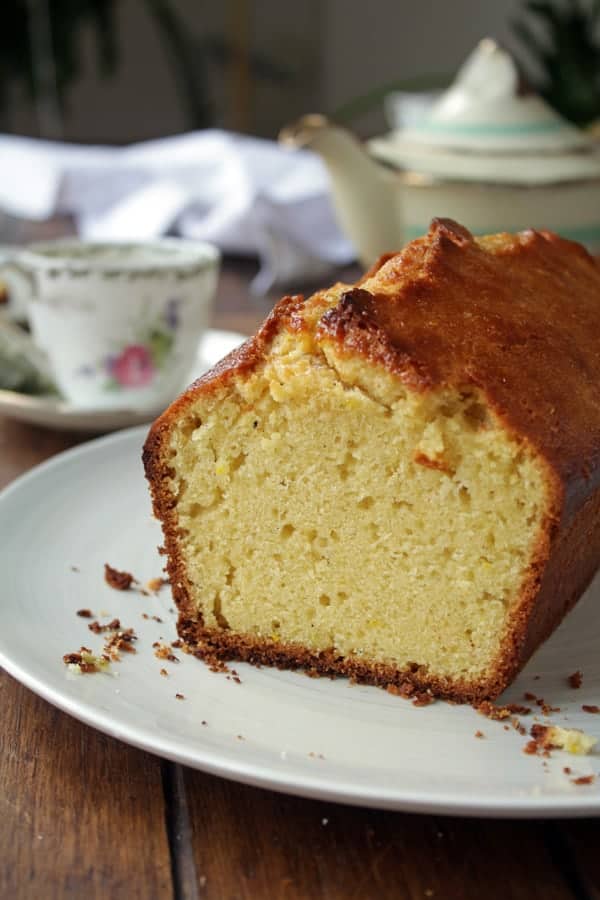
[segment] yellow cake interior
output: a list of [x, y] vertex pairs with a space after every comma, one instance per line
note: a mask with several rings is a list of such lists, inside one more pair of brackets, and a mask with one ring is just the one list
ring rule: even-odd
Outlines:
[[182, 550], [194, 600], [207, 628], [224, 629], [279, 644], [295, 643], [316, 651], [333, 648], [344, 655], [401, 667], [416, 663], [443, 677], [482, 677], [499, 650], [508, 613], [519, 594], [548, 502], [542, 465], [531, 451], [511, 438], [472, 390], [420, 394], [410, 391], [384, 371], [354, 358], [340, 356], [333, 344], [317, 343], [313, 335], [285, 332], [277, 338], [267, 361], [252, 374], [193, 402], [183, 410], [169, 437]]

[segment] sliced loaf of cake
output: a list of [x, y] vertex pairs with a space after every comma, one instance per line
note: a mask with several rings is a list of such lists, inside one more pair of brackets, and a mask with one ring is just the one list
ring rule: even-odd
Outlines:
[[143, 453], [156, 513], [163, 526], [169, 573], [179, 612], [179, 634], [201, 654], [344, 675], [372, 683], [469, 701], [497, 696], [580, 596], [600, 563], [600, 270], [584, 248], [549, 233], [530, 231], [477, 238], [451, 220], [435, 220], [426, 236], [380, 261], [356, 286], [338, 284], [309, 298], [287, 297], [279, 303], [256, 335], [190, 388], [153, 424]]

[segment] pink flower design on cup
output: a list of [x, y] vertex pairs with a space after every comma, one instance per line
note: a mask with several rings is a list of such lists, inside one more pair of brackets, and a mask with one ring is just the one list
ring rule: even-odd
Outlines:
[[126, 346], [118, 356], [110, 360], [110, 373], [119, 385], [132, 388], [146, 386], [151, 382], [155, 372], [155, 367], [150, 350], [146, 346], [140, 344]]

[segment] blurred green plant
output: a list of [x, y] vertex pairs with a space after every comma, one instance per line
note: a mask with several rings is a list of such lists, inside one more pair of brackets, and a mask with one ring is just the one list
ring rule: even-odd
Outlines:
[[582, 0], [528, 0], [524, 4], [522, 15], [511, 22], [512, 31], [536, 67], [533, 72], [525, 59], [519, 59], [532, 84], [552, 106], [566, 118], [580, 126], [585, 126], [600, 118], [600, 41], [598, 37], [598, 27], [600, 20], [600, 0], [593, 0], [587, 3]]
[[[37, 104], [43, 91], [51, 96], [52, 105], [56, 104], [56, 113], [64, 104], [66, 91], [80, 76], [82, 69], [81, 31], [90, 25], [95, 38], [98, 65], [101, 72], [107, 75], [115, 71], [117, 60], [116, 27], [115, 18], [116, 0], [10, 0], [2, 5], [2, 16], [0, 28], [0, 111], [6, 116], [12, 87], [16, 85], [24, 89], [31, 102]], [[48, 36], [52, 47], [48, 49]]]
[[[60, 122], [52, 124], [52, 118], [60, 120], [64, 111], [69, 90], [82, 75], [84, 64], [82, 37], [85, 31], [91, 31], [95, 42], [97, 69], [102, 76], [114, 75], [120, 63], [122, 50], [119, 46], [117, 15], [120, 0], [4, 0], [0, 28], [0, 115], [6, 118], [12, 89], [15, 85], [25, 89], [31, 103], [37, 107], [40, 130], [53, 137], [59, 136]], [[189, 128], [202, 128], [213, 124], [215, 116], [209, 84], [208, 63], [220, 69], [233, 65], [240, 50], [234, 38], [218, 35], [199, 36], [191, 31], [170, 0], [141, 0], [153, 21], [171, 67]], [[294, 70], [275, 62], [263, 54], [244, 49], [249, 76], [284, 86], [294, 78]], [[45, 108], [51, 111], [45, 119], [38, 113]]]

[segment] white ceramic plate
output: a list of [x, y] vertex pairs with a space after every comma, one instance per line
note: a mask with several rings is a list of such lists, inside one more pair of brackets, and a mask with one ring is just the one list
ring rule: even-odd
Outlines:
[[[102, 438], [60, 455], [14, 482], [0, 497], [0, 564], [3, 586], [0, 610], [0, 663], [19, 680], [52, 703], [85, 722], [124, 741], [188, 765], [248, 783], [294, 793], [371, 806], [442, 813], [505, 816], [591, 815], [600, 813], [600, 784], [574, 786], [562, 770], [569, 765], [578, 776], [599, 772], [600, 756], [576, 757], [557, 752], [548, 761], [521, 752], [527, 739], [468, 708], [439, 703], [420, 709], [380, 689], [350, 685], [347, 680], [310, 679], [301, 674], [235, 664], [242, 683], [210, 671], [203, 663], [176, 650], [178, 665], [154, 658], [152, 642], [176, 638], [169, 588], [156, 597], [112, 590], [103, 581], [103, 562], [133, 572], [142, 582], [161, 573], [160, 530], [152, 515], [139, 457], [146, 429], [138, 428]], [[528, 689], [562, 709], [552, 719], [600, 735], [600, 717], [581, 712], [581, 705], [600, 702], [600, 618], [598, 614], [600, 580], [534, 659], [505, 698], [517, 702]], [[120, 618], [123, 626], [133, 626], [139, 635], [138, 652], [111, 666], [115, 674], [74, 675], [62, 663], [62, 655], [83, 645], [99, 650], [103, 639], [92, 634], [75, 611], [82, 607]], [[565, 677], [578, 668], [585, 673], [581, 690], [569, 689]], [[163, 618], [163, 623], [141, 617], [143, 612]], [[485, 739], [474, 738], [477, 728], [485, 733]], [[167, 679], [158, 673], [161, 667], [169, 669]]]
[[[50, 396], [31, 396], [14, 391], [0, 390], [0, 414], [29, 424], [75, 432], [105, 432], [150, 422], [162, 411], [162, 407], [149, 412], [141, 412], [133, 410], [88, 409], [75, 406], [67, 401]], [[243, 342], [247, 338], [239, 333], [209, 328], [200, 341], [196, 362], [185, 383], [190, 383], [214, 365], [224, 356]]]

